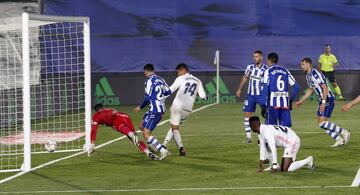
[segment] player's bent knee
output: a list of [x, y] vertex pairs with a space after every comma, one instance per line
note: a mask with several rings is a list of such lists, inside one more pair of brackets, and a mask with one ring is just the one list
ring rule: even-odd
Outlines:
[[249, 118], [254, 114], [251, 112], [244, 112], [244, 117]]
[[287, 157], [283, 157], [281, 169], [282, 172], [287, 172], [289, 171], [289, 167], [290, 167], [293, 161], [292, 158]]
[[146, 140], [149, 139], [149, 138], [151, 134], [151, 133], [148, 129], [144, 128], [143, 133], [143, 135]]
[[320, 120], [318, 124], [320, 128], [324, 127], [324, 126], [326, 123], [326, 121], [322, 121]]
[[171, 125], [172, 131], [176, 130], [180, 130], [179, 127], [179, 125], [172, 125], [174, 124]]

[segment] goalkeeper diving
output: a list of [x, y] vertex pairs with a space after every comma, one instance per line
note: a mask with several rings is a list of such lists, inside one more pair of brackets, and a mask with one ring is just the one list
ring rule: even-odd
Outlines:
[[159, 157], [152, 153], [142, 141], [140, 141], [136, 134], [134, 126], [130, 118], [126, 113], [120, 112], [114, 109], [110, 108], [106, 108], [100, 103], [96, 104], [94, 108], [96, 112], [93, 116], [92, 120], [91, 139], [91, 144], [88, 150], [88, 155], [90, 156], [94, 153], [95, 149], [95, 143], [98, 125], [103, 125], [111, 127], [115, 130], [127, 136], [132, 143], [141, 151], [145, 153], [148, 157], [154, 160], [159, 160]]

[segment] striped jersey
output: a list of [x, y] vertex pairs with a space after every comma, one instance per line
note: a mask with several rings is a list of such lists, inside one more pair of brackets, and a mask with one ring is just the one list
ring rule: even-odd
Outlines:
[[258, 68], [255, 64], [252, 64], [248, 65], [245, 71], [245, 75], [246, 77], [250, 77], [248, 87], [248, 95], [256, 96], [260, 95], [261, 92], [262, 82], [265, 70], [267, 69], [267, 65], [265, 64]]
[[[312, 68], [310, 72], [306, 75], [306, 79], [309, 87], [313, 89], [318, 96], [320, 102], [322, 100], [323, 94], [322, 84], [324, 84], [327, 86], [328, 86], [326, 82], [325, 76], [320, 72], [317, 70], [313, 68]], [[332, 98], [333, 100], [335, 97], [332, 91], [329, 89], [327, 101]]]
[[164, 80], [164, 79], [159, 76], [155, 74], [153, 74], [145, 80], [145, 95], [149, 96], [150, 98], [149, 108], [148, 111], [151, 112], [164, 113], [166, 109], [165, 104], [166, 92], [169, 92], [170, 90], [167, 84]]
[[285, 68], [279, 65], [273, 65], [265, 71], [264, 76], [264, 80], [265, 86], [264, 90], [268, 90], [268, 106], [280, 109], [288, 109], [289, 107], [289, 90], [288, 83], [290, 86], [294, 86], [296, 82], [294, 78], [289, 71]]

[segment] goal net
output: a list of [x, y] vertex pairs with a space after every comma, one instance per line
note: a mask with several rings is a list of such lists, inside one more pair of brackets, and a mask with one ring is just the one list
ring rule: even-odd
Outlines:
[[24, 14], [19, 17], [0, 19], [0, 171], [18, 171], [23, 166], [23, 171], [29, 171], [31, 164], [31, 154], [48, 152], [43, 145], [49, 141], [57, 142], [56, 152], [73, 151], [82, 149], [84, 143], [89, 143], [89, 134], [91, 122], [90, 81], [90, 57], [89, 28], [88, 17], [69, 17], [41, 16]]

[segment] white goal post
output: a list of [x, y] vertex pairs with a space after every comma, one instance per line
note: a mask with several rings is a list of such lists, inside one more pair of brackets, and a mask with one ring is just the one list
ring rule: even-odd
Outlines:
[[71, 17], [35, 15], [25, 13], [18, 17], [0, 19], [0, 172], [21, 171], [31, 171], [31, 154], [47, 152], [43, 145], [48, 141], [53, 141], [57, 143], [57, 148], [55, 152], [65, 152], [82, 150], [84, 143], [88, 147], [90, 143], [91, 119], [91, 76], [90, 53], [90, 25], [88, 17]]

